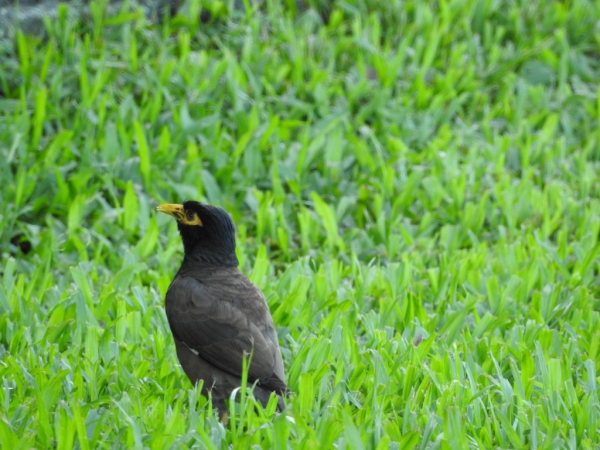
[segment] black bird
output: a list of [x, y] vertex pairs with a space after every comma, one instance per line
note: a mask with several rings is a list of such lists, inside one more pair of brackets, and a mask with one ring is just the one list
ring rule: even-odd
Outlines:
[[165, 302], [166, 314], [174, 339], [178, 358], [185, 373], [194, 385], [199, 381], [203, 381], [202, 393], [210, 398], [222, 419], [226, 420], [227, 410], [225, 400], [229, 398], [233, 390], [240, 387], [244, 358], [250, 359], [248, 370], [248, 386], [254, 385], [253, 396], [265, 406], [273, 392], [278, 395], [278, 410], [283, 409], [282, 396], [290, 392], [285, 382], [284, 369], [276, 332], [270, 312], [262, 291], [238, 270], [234, 225], [229, 215], [218, 207], [193, 201], [187, 201], [182, 204], [166, 204], [158, 206], [157, 210], [175, 217], [183, 243], [184, 255], [183, 262], [167, 292]]

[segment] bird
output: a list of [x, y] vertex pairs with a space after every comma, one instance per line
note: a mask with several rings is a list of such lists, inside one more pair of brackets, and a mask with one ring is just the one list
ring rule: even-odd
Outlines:
[[285, 381], [284, 365], [273, 320], [263, 292], [239, 270], [236, 252], [235, 227], [229, 214], [224, 210], [215, 206], [190, 200], [179, 204], [163, 204], [157, 207], [158, 211], [172, 216], [176, 219], [183, 246], [184, 255], [181, 265], [167, 291], [165, 298], [165, 311], [173, 337], [177, 356], [183, 370], [193, 385], [202, 381], [202, 394], [212, 401], [213, 409], [217, 410], [221, 421], [226, 423], [229, 413], [226, 402], [234, 390], [241, 387], [245, 357], [248, 361], [247, 374], [248, 387], [253, 387], [254, 398], [265, 407], [274, 392], [277, 396], [277, 411], [284, 410], [283, 398], [291, 392]]

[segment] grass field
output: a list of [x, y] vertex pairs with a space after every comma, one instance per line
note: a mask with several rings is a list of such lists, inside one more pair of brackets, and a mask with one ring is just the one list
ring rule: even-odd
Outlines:
[[[73, 23], [64, 7], [45, 39], [22, 35], [0, 42], [0, 442], [3, 449], [185, 448], [444, 449], [600, 449], [599, 359], [600, 355], [599, 273], [600, 191], [600, 4], [592, 1], [351, 0], [333, 3], [323, 15], [312, 9], [296, 11], [291, 1], [268, 0], [246, 13], [211, 1], [212, 21], [196, 21], [200, 5], [192, 2], [181, 16], [153, 25], [134, 9], [107, 18], [102, 3], [92, 3], [89, 19]], [[290, 386], [295, 393], [283, 415], [243, 402], [224, 428], [179, 368], [163, 308], [165, 293], [183, 254], [175, 222], [154, 211], [158, 203], [198, 199], [227, 208], [237, 225], [240, 266], [264, 291], [277, 324]]]

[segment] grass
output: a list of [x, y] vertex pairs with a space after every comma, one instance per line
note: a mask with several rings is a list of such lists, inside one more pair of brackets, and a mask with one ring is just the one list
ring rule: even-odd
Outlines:
[[[464, 448], [591, 449], [600, 447], [599, 359], [600, 103], [600, 5], [591, 1], [408, 1], [350, 0], [319, 9], [296, 10], [292, 2], [267, 1], [244, 12], [220, 2], [209, 2], [214, 17], [206, 24], [196, 19], [200, 4], [191, 1], [183, 13], [157, 26], [133, 8], [107, 17], [102, 3], [93, 2], [89, 19], [74, 21], [64, 6], [44, 38], [21, 35], [0, 43], [0, 442], [3, 448], [243, 448], [460, 449]], [[183, 254], [174, 222], [155, 213], [156, 204], [191, 198], [227, 208], [237, 224], [240, 266], [265, 292], [279, 332], [290, 387], [295, 393], [283, 415], [243, 402], [224, 428], [178, 366], [163, 308], [164, 295]]]

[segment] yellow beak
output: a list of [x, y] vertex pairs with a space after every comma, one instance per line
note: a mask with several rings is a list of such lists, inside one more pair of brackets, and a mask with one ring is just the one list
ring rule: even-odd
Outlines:
[[193, 212], [193, 217], [189, 218], [186, 215], [183, 205], [179, 204], [164, 204], [157, 207], [158, 211], [175, 217], [178, 222], [185, 225], [192, 226], [204, 226], [200, 218], [197, 213]]
[[179, 221], [183, 221], [185, 217], [184, 214], [184, 210], [183, 205], [179, 204], [164, 204], [157, 207], [157, 211], [170, 215], [174, 217]]

